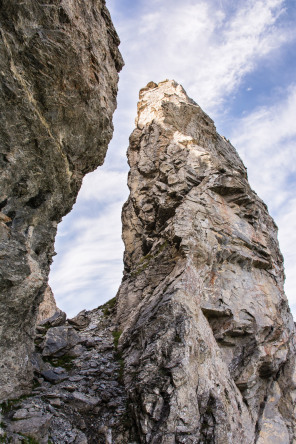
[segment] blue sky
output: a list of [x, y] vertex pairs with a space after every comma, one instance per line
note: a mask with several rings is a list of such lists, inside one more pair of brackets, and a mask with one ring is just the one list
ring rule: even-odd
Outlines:
[[114, 297], [120, 284], [122, 273], [121, 208], [128, 195], [126, 183], [128, 169], [126, 157], [129, 136], [133, 129], [139, 90], [151, 80], [158, 82], [167, 78], [174, 79], [183, 85], [189, 95], [214, 119], [218, 132], [232, 141], [247, 167], [251, 186], [266, 203], [279, 228], [279, 242], [285, 258], [286, 280], [286, 293], [296, 318], [296, 133], [296, 4], [295, 0], [149, 0], [106, 0], [122, 43], [120, 47], [126, 64], [120, 75], [118, 107], [114, 117], [115, 132], [104, 165], [86, 177], [74, 208], [59, 226], [55, 249], [57, 253], [50, 274], [50, 283], [59, 306], [71, 316], [83, 309], [93, 308]]

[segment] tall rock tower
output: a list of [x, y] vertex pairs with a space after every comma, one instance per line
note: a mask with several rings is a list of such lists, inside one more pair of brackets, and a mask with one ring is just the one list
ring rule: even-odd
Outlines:
[[175, 81], [165, 81], [158, 84], [151, 82], [141, 91], [135, 130], [131, 135], [128, 156], [130, 168], [129, 179], [130, 196], [123, 209], [123, 237], [125, 245], [125, 269], [123, 281], [118, 294], [117, 321], [122, 334], [119, 342], [125, 361], [125, 383], [136, 425], [139, 442], [171, 444], [175, 443], [258, 444], [274, 443], [287, 444], [296, 440], [293, 405], [296, 395], [295, 350], [295, 329], [283, 288], [284, 279], [283, 260], [277, 241], [277, 228], [264, 203], [249, 186], [246, 169], [231, 143], [217, 133], [213, 122]]

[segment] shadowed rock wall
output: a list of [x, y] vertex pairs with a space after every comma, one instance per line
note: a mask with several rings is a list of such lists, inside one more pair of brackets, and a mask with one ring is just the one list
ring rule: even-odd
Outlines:
[[296, 439], [294, 410], [295, 390], [295, 328], [283, 289], [284, 276], [282, 256], [278, 247], [277, 228], [265, 205], [248, 184], [246, 169], [234, 148], [227, 140], [217, 134], [213, 121], [186, 94], [182, 87], [172, 80], [156, 84], [152, 82], [141, 90], [136, 127], [130, 138], [128, 154], [130, 168], [129, 181], [130, 195], [122, 214], [125, 249], [125, 273], [118, 295], [117, 320], [122, 333], [119, 343], [125, 359], [125, 384], [136, 426], [138, 439], [142, 443], [220, 443], [292, 443]]
[[15, 397], [27, 390], [30, 385], [31, 366], [30, 361], [37, 310], [47, 284], [49, 268], [52, 259], [57, 223], [72, 209], [84, 175], [102, 164], [113, 131], [112, 116], [116, 106], [118, 72], [124, 64], [118, 49], [119, 40], [103, 0], [47, 0], [28, 0], [24, 2], [13, 0], [0, 0], [1, 37], [0, 46], [0, 95], [1, 105], [0, 128], [0, 194], [0, 241], [1, 245], [0, 268], [0, 400], [11, 396]]

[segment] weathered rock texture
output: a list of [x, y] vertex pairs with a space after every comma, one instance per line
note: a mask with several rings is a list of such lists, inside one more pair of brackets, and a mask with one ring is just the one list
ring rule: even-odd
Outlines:
[[45, 290], [43, 295], [43, 299], [38, 308], [37, 321], [36, 319], [37, 324], [46, 319], [51, 317], [52, 316], [57, 312], [58, 308], [53, 294], [51, 289], [49, 285], [48, 285]]
[[125, 244], [125, 274], [118, 296], [117, 319], [122, 335], [119, 342], [125, 361], [125, 383], [139, 443], [201, 443], [286, 444], [296, 442], [294, 404], [296, 395], [295, 350], [295, 329], [283, 289], [284, 276], [283, 261], [277, 242], [277, 228], [265, 205], [248, 184], [246, 169], [233, 146], [216, 132], [213, 121], [186, 94], [182, 87], [172, 80], [157, 84], [151, 83], [141, 91], [135, 130], [131, 135], [128, 156], [130, 167], [129, 180], [130, 196], [123, 210], [123, 237]]
[[104, 0], [47, 0], [28, 0], [21, 2], [14, 0], [1, 0], [0, 5], [1, 37], [0, 46], [1, 103], [0, 132], [1, 153], [0, 158], [0, 225], [1, 258], [0, 267], [0, 400], [20, 393], [30, 386], [31, 356], [36, 315], [46, 287], [49, 268], [52, 256], [57, 224], [73, 205], [84, 175], [102, 163], [113, 130], [112, 117], [116, 104], [118, 73], [123, 64], [118, 48], [119, 40], [113, 26]]

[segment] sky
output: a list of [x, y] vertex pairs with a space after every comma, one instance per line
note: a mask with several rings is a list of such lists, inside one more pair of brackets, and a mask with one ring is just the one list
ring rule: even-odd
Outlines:
[[285, 287], [291, 309], [296, 320], [296, 97], [296, 0], [138, 0], [107, 0], [106, 3], [121, 41], [120, 49], [126, 64], [120, 74], [118, 107], [113, 119], [115, 130], [104, 165], [85, 177], [75, 206], [59, 225], [55, 248], [57, 253], [52, 264], [49, 281], [59, 307], [71, 317], [84, 309], [95, 308], [115, 296], [121, 281], [123, 268], [123, 244], [121, 238], [121, 208], [128, 196], [127, 181], [128, 167], [126, 157], [129, 136], [134, 128], [139, 90], [151, 81], [158, 82], [167, 79], [173, 79], [182, 84], [186, 91], [214, 121], [218, 132], [226, 137], [236, 148], [247, 168], [251, 186], [267, 205], [279, 228], [279, 242], [285, 261], [286, 282]]

